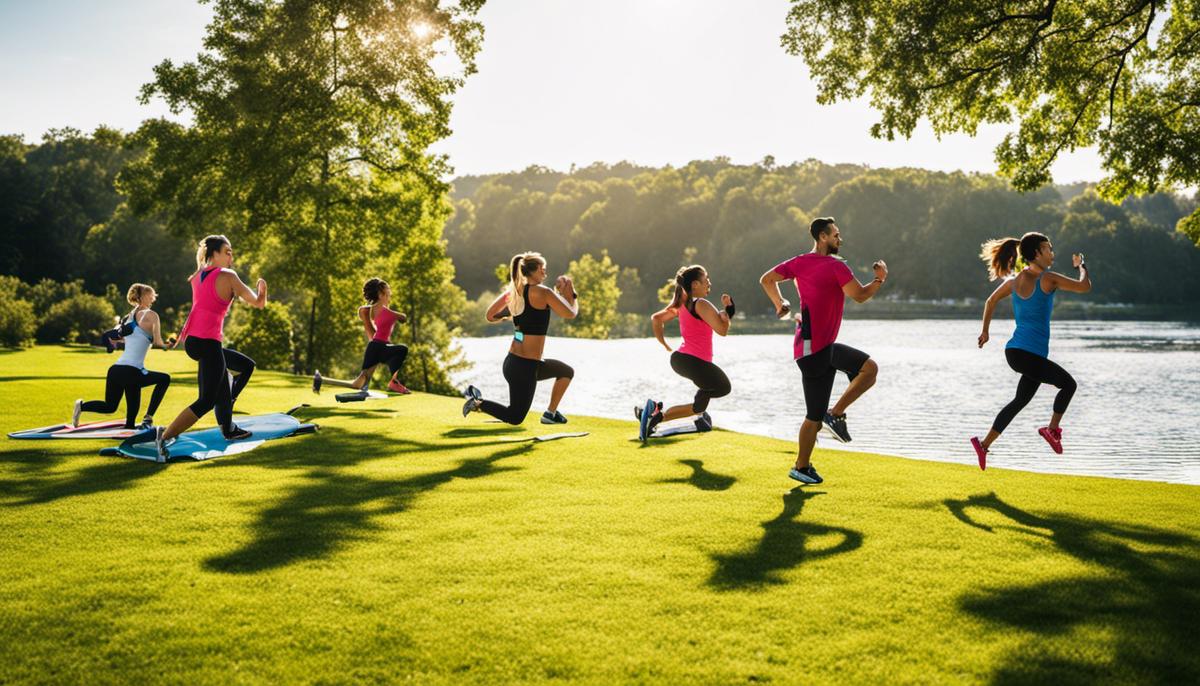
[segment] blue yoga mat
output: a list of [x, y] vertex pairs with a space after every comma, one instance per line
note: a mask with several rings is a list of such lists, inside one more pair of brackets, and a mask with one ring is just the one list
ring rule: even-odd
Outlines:
[[[223, 436], [219, 427], [186, 432], [177, 437], [168, 447], [171, 458], [188, 458], [194, 460], [205, 460], [250, 451], [267, 441], [316, 431], [318, 427], [314, 424], [303, 424], [290, 414], [277, 413], [264, 415], [239, 417], [235, 420], [237, 425], [253, 434], [248, 440], [227, 441]], [[101, 450], [100, 455], [118, 455], [151, 461], [157, 461], [153, 430], [128, 438], [117, 447]]]

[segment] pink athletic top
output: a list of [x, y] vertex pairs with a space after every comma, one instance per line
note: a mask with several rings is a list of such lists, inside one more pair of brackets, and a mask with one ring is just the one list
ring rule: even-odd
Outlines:
[[698, 316], [694, 316], [685, 305], [680, 308], [678, 315], [680, 331], [683, 342], [677, 351], [681, 353], [691, 355], [707, 362], [712, 362], [713, 356], [712, 342], [713, 330], [708, 323]]
[[202, 271], [193, 278], [191, 283], [193, 298], [191, 311], [179, 337], [180, 342], [190, 335], [199, 338], [218, 340], [223, 341], [223, 322], [232, 301], [220, 298], [216, 290], [216, 284], [221, 270], [217, 267], [212, 267]]
[[787, 260], [774, 268], [775, 273], [794, 280], [800, 301], [801, 321], [797, 327], [793, 343], [794, 358], [798, 359], [822, 350], [836, 341], [842, 318], [844, 305], [844, 293], [841, 288], [854, 277], [848, 266], [839, 258], [811, 253], [806, 253]]
[[375, 328], [375, 333], [372, 339], [374, 341], [389, 342], [397, 317], [387, 308], [381, 306], [373, 321]]

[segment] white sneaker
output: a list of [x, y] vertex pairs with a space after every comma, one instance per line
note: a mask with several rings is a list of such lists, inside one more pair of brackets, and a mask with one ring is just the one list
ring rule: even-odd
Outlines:
[[78, 427], [83, 403], [82, 399], [77, 399], [74, 403], [71, 424], [72, 427]]
[[170, 457], [166, 442], [162, 439], [165, 432], [165, 427], [159, 426], [155, 428], [155, 443], [157, 454], [156, 462], [161, 463], [165, 463]]

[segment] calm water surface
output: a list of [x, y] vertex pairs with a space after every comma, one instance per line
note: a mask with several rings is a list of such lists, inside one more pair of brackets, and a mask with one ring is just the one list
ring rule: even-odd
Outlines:
[[[1044, 386], [993, 447], [988, 465], [1013, 469], [1200, 484], [1200, 327], [1188, 323], [1055, 321], [1049, 356], [1074, 376], [1079, 386], [1064, 420], [1064, 455], [1054, 455], [1035, 430], [1047, 423], [1056, 388]], [[847, 419], [854, 442], [846, 446], [822, 435], [818, 445], [974, 465], [969, 437], [985, 434], [997, 411], [1012, 397], [1019, 377], [1007, 367], [1002, 350], [1013, 328], [1012, 320], [993, 321], [991, 341], [982, 351], [975, 346], [980, 324], [972, 320], [845, 320], [838, 340], [866, 351], [881, 365], [877, 385], [851, 407]], [[563, 413], [627, 419], [633, 420], [632, 408], [650, 396], [669, 405], [690, 402], [695, 386], [670, 371], [668, 354], [653, 338], [597, 341], [551, 337], [545, 354], [575, 367], [577, 375], [560, 408]], [[804, 412], [800, 374], [791, 358], [791, 330], [783, 323], [779, 335], [732, 336], [714, 339], [714, 361], [726, 371], [734, 388], [729, 397], [712, 400], [709, 410], [717, 427], [794, 441]], [[469, 338], [459, 340], [473, 368], [456, 376], [457, 383], [479, 385], [486, 397], [507, 403], [507, 387], [500, 370], [508, 338]], [[533, 408], [540, 414], [548, 402], [550, 383], [540, 384]], [[834, 398], [846, 387], [845, 375], [839, 375]]]

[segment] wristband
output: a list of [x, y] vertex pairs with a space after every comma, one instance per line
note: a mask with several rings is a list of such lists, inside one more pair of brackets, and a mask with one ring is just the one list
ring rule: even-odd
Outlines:
[[735, 304], [731, 296], [730, 301], [730, 305], [726, 306], [724, 310], [727, 315], [732, 318], [736, 311]]

